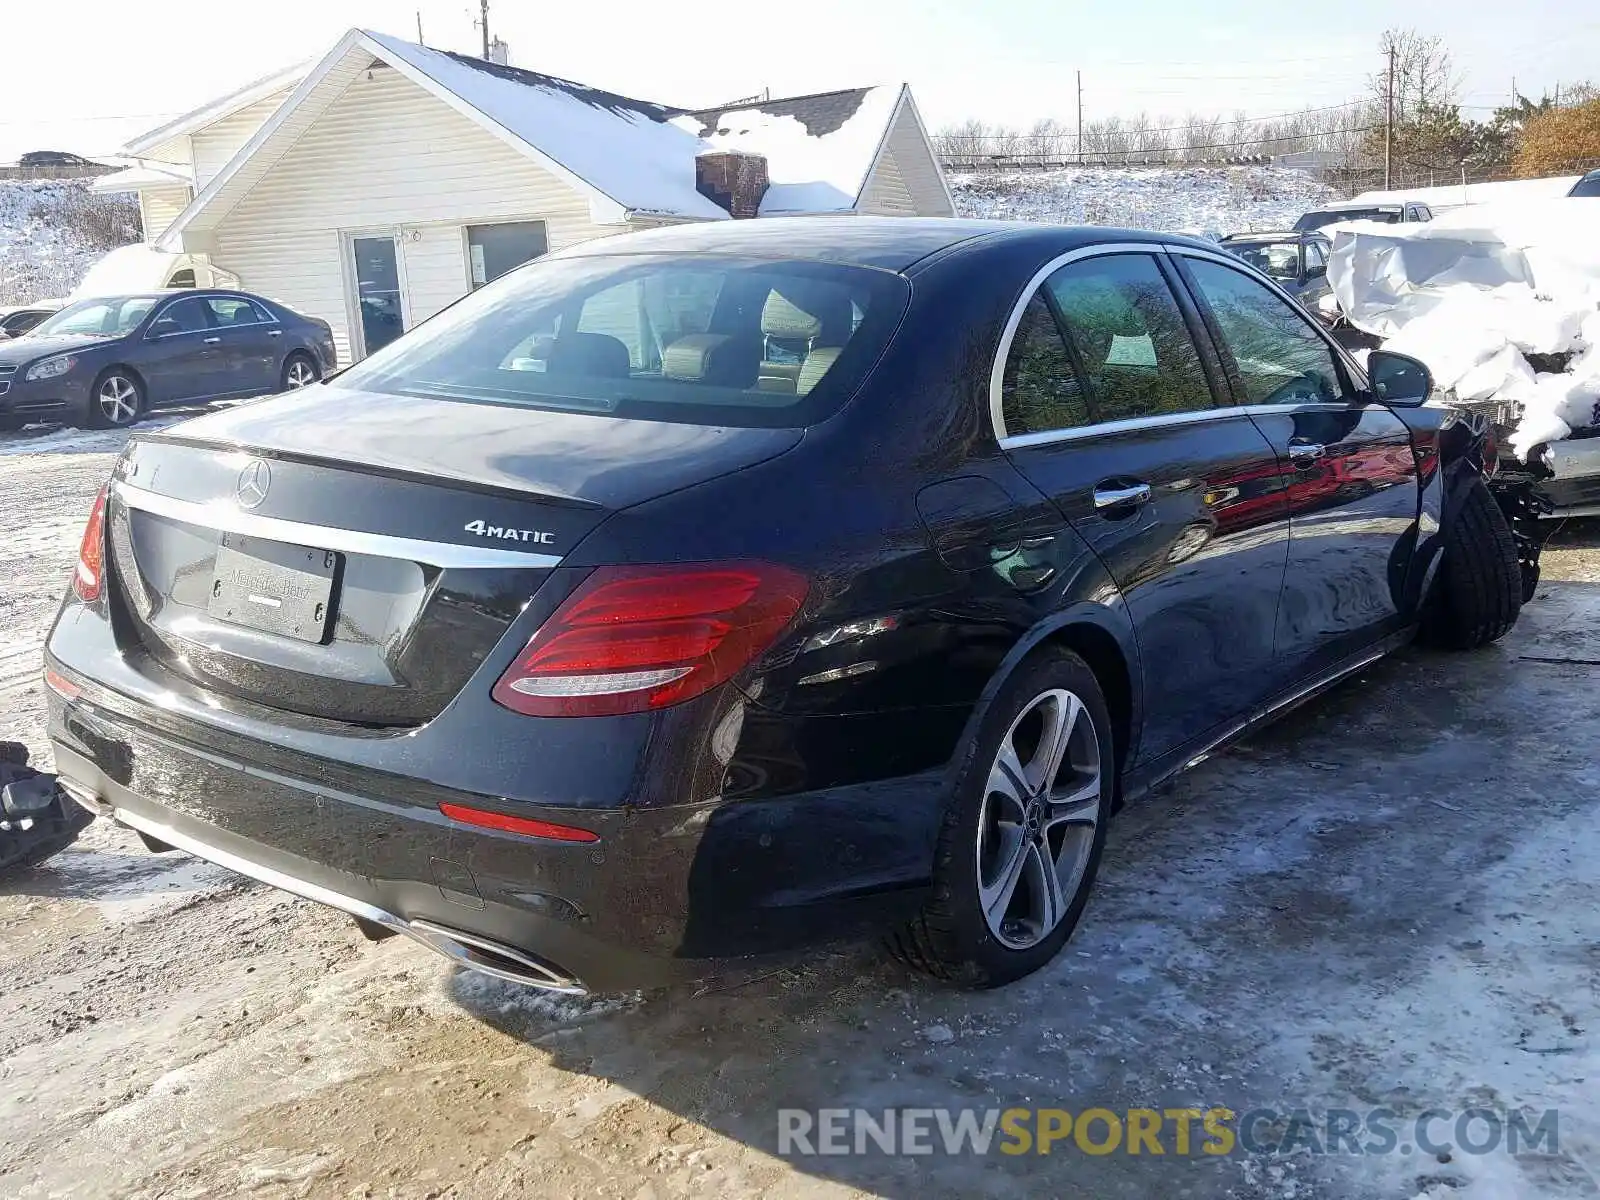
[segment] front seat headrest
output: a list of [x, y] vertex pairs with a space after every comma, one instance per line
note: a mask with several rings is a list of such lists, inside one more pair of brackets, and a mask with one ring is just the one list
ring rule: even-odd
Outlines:
[[546, 359], [546, 374], [553, 376], [585, 376], [607, 378], [627, 378], [631, 372], [631, 359], [626, 345], [618, 338], [604, 334], [575, 332], [561, 334], [551, 341]]
[[667, 346], [662, 355], [662, 376], [667, 379], [726, 387], [745, 388], [754, 385], [760, 367], [761, 345], [758, 338], [724, 334], [706, 333], [686, 335]]

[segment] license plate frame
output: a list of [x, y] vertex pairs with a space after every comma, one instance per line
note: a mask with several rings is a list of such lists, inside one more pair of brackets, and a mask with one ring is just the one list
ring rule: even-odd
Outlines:
[[211, 617], [230, 625], [314, 644], [326, 643], [332, 628], [344, 556], [332, 551], [231, 533], [221, 535], [214, 563], [208, 610]]

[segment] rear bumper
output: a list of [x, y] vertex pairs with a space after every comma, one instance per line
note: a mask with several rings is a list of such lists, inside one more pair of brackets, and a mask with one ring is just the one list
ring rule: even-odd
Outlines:
[[368, 771], [356, 776], [276, 748], [219, 740], [214, 729], [175, 730], [168, 712], [160, 722], [143, 720], [139, 704], [82, 680], [78, 696], [50, 692], [50, 732], [63, 788], [82, 804], [170, 845], [429, 945], [463, 966], [549, 989], [607, 991], [651, 986], [704, 974], [714, 960], [783, 951], [866, 933], [908, 918], [925, 899], [943, 791], [928, 775], [778, 797], [650, 808], [558, 809], [513, 805], [516, 813], [589, 829], [600, 841], [565, 844], [460, 825], [438, 811], [437, 798], [505, 811], [504, 798], [432, 788], [419, 800], [419, 781]]

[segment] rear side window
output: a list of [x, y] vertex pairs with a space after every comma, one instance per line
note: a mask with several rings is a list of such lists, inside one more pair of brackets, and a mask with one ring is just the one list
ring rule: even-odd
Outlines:
[[1210, 409], [1212, 394], [1190, 334], [1170, 289], [1153, 257], [1143, 254], [1118, 254], [1066, 265], [1049, 278], [1045, 285], [1061, 318], [1069, 345], [1082, 367], [1090, 414], [1096, 423]]
[[1002, 413], [1008, 435], [1046, 432], [1093, 424], [1080, 379], [1074, 368], [1056, 322], [1041, 290], [1028, 301], [1014, 336], [1003, 378]]
[[357, 389], [487, 403], [513, 404], [698, 424], [801, 427], [826, 417], [849, 397], [878, 359], [904, 312], [910, 291], [904, 278], [888, 272], [826, 263], [773, 261], [703, 255], [598, 255], [537, 261], [484, 288], [344, 374], [341, 381]]
[[1215, 317], [1225, 349], [1232, 355], [1249, 404], [1286, 404], [1341, 401], [1345, 389], [1332, 352], [1297, 308], [1245, 273], [1211, 261], [1191, 258], [1186, 260], [1198, 288]]

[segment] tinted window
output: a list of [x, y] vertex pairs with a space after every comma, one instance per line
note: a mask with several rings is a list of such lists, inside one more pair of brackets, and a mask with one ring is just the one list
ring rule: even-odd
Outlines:
[[528, 222], [513, 222], [467, 227], [471, 283], [473, 288], [481, 287], [523, 264], [545, 254], [548, 249], [545, 223], [541, 221]]
[[206, 301], [214, 316], [217, 325], [227, 326], [250, 325], [264, 323], [272, 319], [259, 306], [241, 297], [209, 297]]
[[156, 323], [160, 328], [154, 332], [164, 333], [201, 331], [212, 327], [207, 302], [201, 297], [190, 297], [169, 304], [157, 316]]
[[1307, 242], [1305, 246], [1305, 254], [1307, 275], [1321, 274], [1326, 269], [1326, 258], [1321, 244], [1314, 242]]
[[341, 377], [345, 385], [369, 390], [492, 403], [510, 403], [688, 423], [799, 427], [825, 417], [849, 396], [878, 357], [906, 307], [906, 280], [891, 273], [832, 264], [783, 262], [703, 255], [597, 255], [541, 260], [478, 291]]
[[1042, 292], [1037, 292], [1028, 302], [1014, 336], [1003, 377], [1002, 392], [1002, 411], [1006, 434], [1015, 435], [1076, 427], [1092, 423], [1081, 384], [1073, 366], [1057, 325]]
[[1069, 264], [1052, 275], [1045, 284], [1062, 318], [1068, 343], [1082, 369], [1089, 416], [1095, 423], [1207, 409], [1213, 406], [1209, 386], [1180, 310], [1153, 257], [1142, 254], [1120, 254]]
[[1343, 399], [1343, 386], [1332, 352], [1293, 303], [1285, 301], [1256, 279], [1218, 263], [1193, 258], [1186, 260], [1199, 289], [1215, 315], [1224, 345], [1234, 360], [1246, 394], [1247, 404], [1289, 404]]
[[1600, 172], [1591, 172], [1578, 181], [1567, 194], [1572, 197], [1600, 197]]

